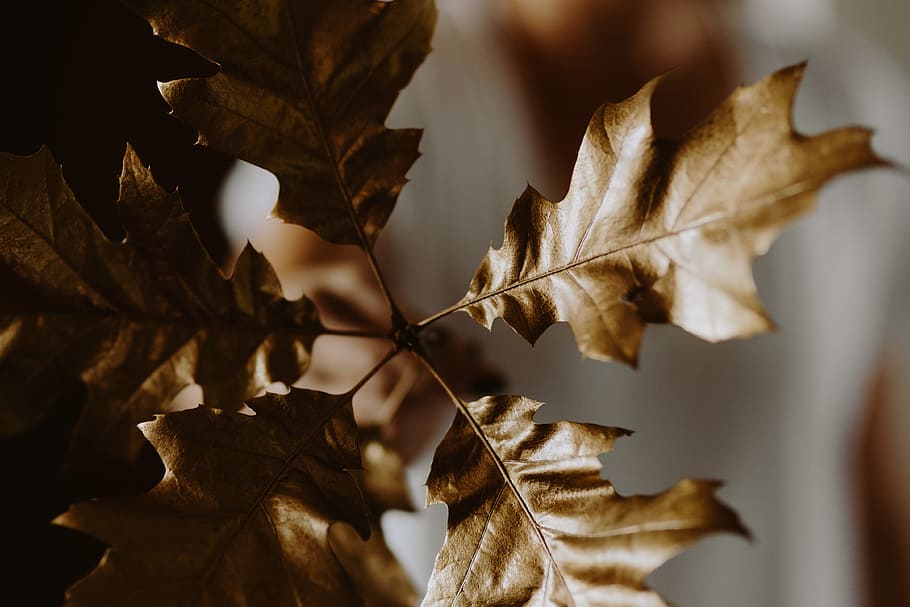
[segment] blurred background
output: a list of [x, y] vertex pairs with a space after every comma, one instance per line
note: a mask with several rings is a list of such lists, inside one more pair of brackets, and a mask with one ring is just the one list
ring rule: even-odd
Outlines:
[[[756, 266], [758, 288], [780, 331], [746, 341], [709, 345], [668, 326], [649, 329], [638, 370], [580, 359], [567, 326], [552, 327], [533, 349], [499, 322], [490, 336], [465, 317], [452, 319], [447, 329], [471, 356], [469, 376], [498, 367], [507, 379], [508, 390], [546, 402], [537, 420], [575, 419], [635, 429], [604, 461], [604, 473], [622, 494], [658, 492], [684, 476], [723, 479], [722, 497], [741, 513], [755, 540], [719, 536], [703, 542], [652, 574], [650, 581], [673, 604], [707, 607], [904, 606], [910, 598], [910, 328], [906, 230], [910, 227], [910, 187], [897, 172], [880, 171], [841, 178], [823, 190], [819, 212], [789, 231]], [[876, 129], [875, 147], [885, 156], [910, 165], [910, 2], [885, 0], [437, 0], [441, 11], [432, 55], [400, 98], [391, 118], [391, 126], [425, 128], [422, 152], [379, 247], [393, 286], [416, 318], [459, 300], [488, 245], [501, 243], [504, 217], [527, 181], [556, 201], [563, 196], [588, 115], [603, 101], [623, 99], [652, 77], [670, 71], [653, 104], [655, 127], [665, 137], [677, 137], [740, 83], [750, 83], [779, 68], [807, 59], [810, 64], [794, 111], [798, 130], [810, 134], [845, 124], [864, 124]], [[370, 287], [350, 249], [325, 247], [300, 230], [262, 221], [278, 192], [274, 177], [241, 163], [234, 168], [221, 194], [223, 220], [235, 251], [248, 237], [276, 263], [290, 292], [320, 293], [324, 307], [352, 292], [361, 300]], [[410, 480], [419, 504], [434, 442], [445, 431], [451, 411], [429, 391], [400, 395], [419, 383], [418, 372], [402, 362], [358, 402], [360, 418], [394, 419], [390, 434], [411, 461]], [[384, 521], [390, 543], [422, 589], [444, 535], [445, 508], [437, 506], [419, 514], [389, 513]], [[364, 369], [380, 351], [321, 340], [305, 385], [345, 387], [357, 379], [340, 373], [336, 362], [362, 356]], [[382, 318], [379, 298], [347, 318]]]
[[[447, 320], [430, 345], [441, 371], [464, 397], [505, 391], [547, 402], [536, 418], [590, 421], [636, 430], [603, 459], [605, 474], [622, 494], [658, 492], [684, 477], [722, 479], [721, 497], [739, 512], [755, 538], [712, 537], [664, 565], [648, 581], [672, 603], [694, 607], [907, 607], [910, 595], [910, 278], [906, 263], [910, 250], [910, 183], [897, 170], [842, 177], [822, 191], [819, 211], [787, 232], [755, 268], [760, 293], [780, 331], [746, 341], [709, 345], [671, 327], [649, 328], [638, 369], [580, 359], [568, 326], [553, 326], [533, 349], [500, 322], [490, 335], [463, 314]], [[654, 126], [663, 137], [678, 137], [740, 83], [751, 83], [777, 69], [808, 59], [810, 64], [794, 110], [796, 127], [807, 135], [848, 123], [872, 126], [879, 153], [910, 167], [910, 2], [899, 0], [441, 0], [433, 53], [400, 98], [389, 121], [393, 127], [425, 127], [422, 152], [378, 248], [387, 275], [412, 321], [433, 313], [460, 299], [488, 246], [502, 242], [504, 218], [528, 182], [554, 200], [562, 199], [587, 119], [601, 102], [621, 100], [658, 74], [667, 73], [653, 104]], [[171, 116], [154, 80], [210, 75], [217, 66], [155, 38], [148, 25], [115, 0], [34, 0], [4, 14], [5, 95], [0, 96], [0, 149], [23, 154], [48, 144], [78, 198], [111, 239], [123, 237], [115, 203], [124, 144], [130, 141], [166, 188], [180, 187], [182, 199], [211, 254], [229, 269], [247, 238], [273, 261], [290, 298], [306, 291], [331, 327], [361, 327], [387, 322], [387, 314], [357, 249], [325, 245], [305, 230], [266, 219], [280, 189], [273, 175], [198, 145], [196, 130]], [[360, 423], [378, 425], [409, 462], [409, 479], [418, 507], [435, 443], [447, 429], [452, 408], [412, 362], [401, 356], [360, 393], [355, 403]], [[54, 496], [53, 513], [31, 507], [46, 495], [26, 484], [2, 533], [8, 553], [43, 569], [63, 552], [37, 543], [30, 527], [13, 539], [24, 513], [34, 509], [41, 528], [70, 502], [96, 495], [142, 492], [155, 484], [162, 471], [154, 454], [140, 481], [133, 469], [99, 469], [105, 485]], [[390, 542], [420, 589], [425, 585], [445, 531], [445, 508], [438, 506], [413, 514], [392, 511], [382, 520]], [[338, 391], [350, 388], [386, 351], [384, 342], [321, 337], [303, 385]], [[101, 556], [102, 546], [85, 547], [92, 558], [54, 582], [50, 605]], [[0, 446], [4, 461], [19, 469], [42, 450], [28, 443], [27, 456], [13, 443]], [[61, 466], [58, 460], [43, 468], [18, 470], [22, 479], [43, 479]], [[192, 406], [203, 398], [197, 385], [179, 395], [180, 406]], [[8, 575], [32, 594], [38, 591], [28, 576]], [[62, 449], [69, 434], [54, 431], [45, 439]]]
[[[659, 492], [684, 476], [724, 479], [722, 497], [741, 513], [755, 540], [719, 536], [703, 542], [658, 570], [649, 581], [674, 604], [708, 607], [905, 606], [910, 595], [910, 403], [907, 378], [910, 344], [906, 229], [910, 228], [910, 189], [902, 176], [881, 172], [845, 177], [823, 190], [819, 212], [790, 231], [755, 267], [759, 289], [780, 331], [744, 342], [709, 345], [668, 326], [649, 329], [638, 370], [581, 360], [566, 326], [550, 329], [533, 350], [500, 323], [489, 336], [465, 317], [451, 320], [447, 331], [498, 366], [508, 379], [508, 389], [547, 402], [537, 420], [575, 419], [634, 429], [637, 433], [604, 458], [605, 474], [622, 494]], [[390, 120], [393, 126], [426, 128], [422, 154], [379, 246], [386, 269], [413, 316], [431, 313], [459, 299], [489, 243], [501, 243], [503, 219], [527, 181], [556, 201], [563, 196], [587, 118], [601, 101], [623, 99], [653, 76], [671, 70], [654, 103], [654, 124], [664, 136], [677, 137], [741, 82], [751, 83], [774, 70], [808, 58], [809, 66], [796, 108], [796, 127], [807, 134], [853, 122], [875, 127], [879, 152], [910, 165], [910, 4], [896, 0], [439, 0], [440, 16], [433, 54], [401, 97]], [[235, 250], [248, 238], [278, 264], [288, 290], [326, 293], [324, 307], [350, 293], [361, 301], [368, 284], [349, 249], [322, 246], [300, 230], [261, 222], [278, 192], [275, 179], [248, 165], [237, 165], [222, 192], [224, 220]], [[445, 532], [445, 509], [437, 506], [419, 514], [391, 513], [384, 520], [388, 539], [420, 587], [424, 587]], [[411, 459], [410, 480], [419, 503], [432, 452], [426, 436], [441, 437], [452, 412], [430, 392], [419, 392], [398, 412], [398, 441]], [[339, 389], [357, 380], [339, 371], [338, 361], [360, 356], [366, 369], [379, 351], [321, 340], [306, 385]], [[416, 384], [415, 371], [403, 363], [359, 401], [361, 419], [388, 405], [387, 392]], [[363, 318], [382, 318], [379, 298], [357, 312]]]

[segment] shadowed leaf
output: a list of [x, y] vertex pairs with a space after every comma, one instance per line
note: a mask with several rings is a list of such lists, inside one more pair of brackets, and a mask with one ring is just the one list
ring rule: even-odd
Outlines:
[[287, 395], [270, 394], [247, 402], [255, 416], [205, 407], [164, 415], [139, 426], [166, 464], [163, 482], [141, 497], [89, 501], [73, 506], [55, 522], [94, 535], [112, 546], [97, 569], [71, 589], [68, 605], [89, 606], [127, 605], [163, 607], [181, 605], [238, 605], [273, 607], [308, 605], [361, 605], [361, 601], [327, 543], [328, 526], [335, 520], [346, 521], [365, 535], [370, 532], [365, 507], [354, 479], [344, 470], [361, 466], [350, 396], [294, 389]]
[[11, 295], [0, 300], [0, 387], [10, 395], [0, 413], [0, 429], [4, 435], [21, 431], [40, 420], [51, 405], [44, 387], [61, 375], [81, 377], [88, 387], [88, 398], [74, 437], [72, 452], [89, 467], [94, 459], [127, 459], [142, 442], [133, 426], [157, 411], [185, 386], [194, 382], [202, 385], [207, 399], [236, 403], [273, 381], [295, 382], [307, 367], [311, 345], [321, 326], [309, 300], [288, 301], [282, 297], [280, 286], [267, 261], [248, 246], [231, 279], [225, 279], [203, 250], [176, 195], [164, 192], [130, 149], [124, 160], [119, 209], [127, 230], [127, 240], [118, 244], [109, 242], [74, 199], [49, 152], [43, 150], [28, 158], [0, 154], [0, 263], [0, 290]]
[[390, 3], [367, 0], [269, 0], [265, 2], [231, 0], [215, 3], [192, 0], [131, 0], [127, 3], [150, 22], [158, 35], [189, 47], [221, 65], [221, 71], [213, 78], [177, 80], [164, 86], [164, 95], [180, 116], [198, 128], [202, 143], [272, 171], [279, 179], [281, 190], [275, 214], [285, 220], [306, 226], [334, 243], [371, 244], [390, 214], [410, 166], [417, 159], [420, 130], [390, 130], [382, 126], [395, 99], [428, 52], [436, 15], [433, 0], [396, 0]]

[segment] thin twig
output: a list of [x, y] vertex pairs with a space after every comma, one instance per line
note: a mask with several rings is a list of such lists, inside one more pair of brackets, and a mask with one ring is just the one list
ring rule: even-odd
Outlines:
[[359, 338], [382, 339], [393, 339], [393, 336], [388, 332], [365, 330], [348, 330], [324, 328], [321, 333], [321, 335]]
[[393, 348], [360, 380], [357, 384], [344, 394], [352, 396], [358, 391], [379, 371], [389, 362], [399, 354], [400, 354], [401, 350], [397, 348]]
[[425, 355], [418, 352], [414, 354], [428, 371], [434, 379], [446, 393], [460, 411], [471, 417], [465, 406], [461, 398], [457, 396], [445, 380], [440, 375], [433, 364]]
[[412, 363], [409, 363], [400, 374], [397, 381], [380, 406], [377, 418], [381, 420], [382, 425], [386, 425], [390, 423], [395, 414], [400, 408], [405, 399], [409, 395], [416, 384], [420, 374], [419, 368]]
[[448, 307], [443, 310], [432, 315], [422, 320], [414, 325], [415, 329], [419, 331], [431, 324], [455, 312], [463, 309], [469, 306], [473, 302], [463, 303], [459, 302]]

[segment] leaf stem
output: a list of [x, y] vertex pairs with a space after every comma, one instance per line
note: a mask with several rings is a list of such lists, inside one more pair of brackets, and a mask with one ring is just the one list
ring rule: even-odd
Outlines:
[[393, 339], [393, 335], [388, 332], [365, 330], [347, 330], [339, 329], [323, 328], [321, 335], [359, 338], [382, 339]]
[[434, 379], [446, 393], [460, 411], [469, 417], [471, 417], [464, 404], [461, 398], [457, 396], [445, 380], [440, 375], [432, 363], [425, 354], [419, 352], [415, 352], [416, 357], [427, 370]]
[[403, 351], [397, 347], [392, 349], [369, 371], [351, 389], [344, 393], [344, 395], [352, 397], [358, 391], [377, 373], [389, 362]]
[[395, 327], [405, 326], [407, 322], [395, 300], [382, 273], [381, 268], [370, 244], [366, 239], [359, 221], [351, 207], [352, 220], [357, 227], [358, 235], [362, 239], [363, 247], [365, 251], [374, 277], [381, 290], [390, 311], [392, 326]]
[[465, 308], [470, 304], [459, 302], [448, 307], [428, 317], [413, 325], [416, 331], [418, 332], [427, 326], [455, 312]]

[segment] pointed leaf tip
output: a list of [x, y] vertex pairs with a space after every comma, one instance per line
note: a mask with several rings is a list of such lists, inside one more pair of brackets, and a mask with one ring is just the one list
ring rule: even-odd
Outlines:
[[806, 64], [797, 64], [771, 75], [751, 86], [739, 89], [674, 145], [654, 139], [644, 102], [658, 81], [652, 81], [628, 101], [601, 107], [589, 125], [566, 199], [552, 203], [530, 187], [516, 202], [507, 220], [502, 247], [489, 250], [461, 301], [432, 319], [462, 309], [487, 329], [498, 316], [532, 344], [553, 322], [569, 322], [583, 356], [635, 365], [646, 324], [670, 322], [706, 340], [719, 341], [761, 333], [774, 327], [758, 298], [751, 270], [752, 258], [764, 253], [785, 226], [812, 209], [817, 191], [825, 182], [843, 173], [885, 164], [871, 149], [866, 131], [847, 128], [807, 137], [796, 134], [791, 125], [791, 106]]

